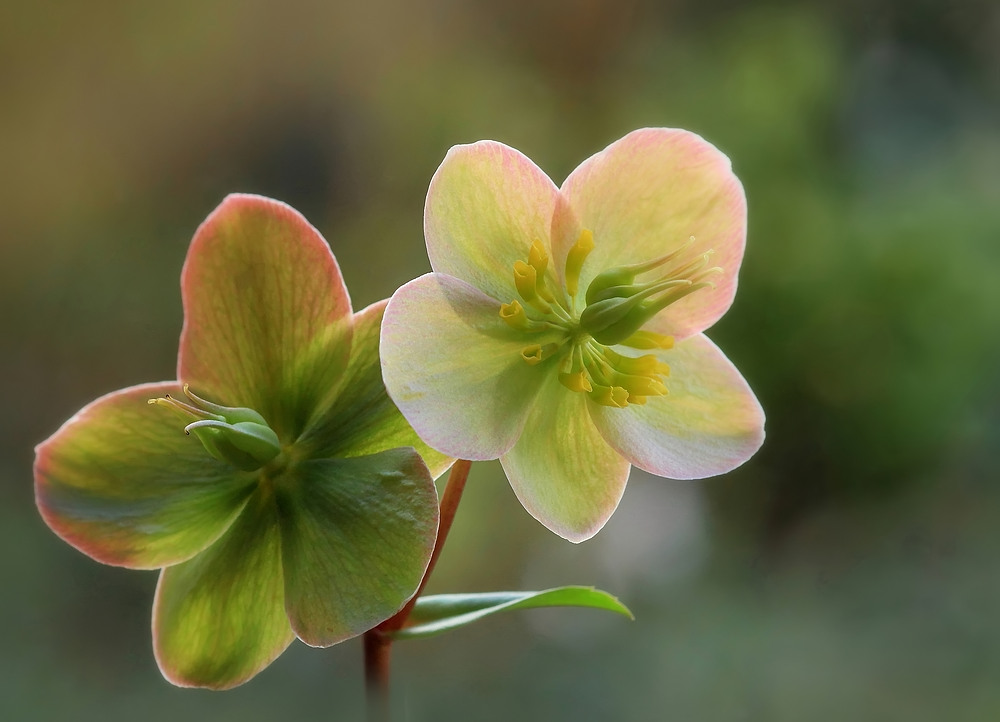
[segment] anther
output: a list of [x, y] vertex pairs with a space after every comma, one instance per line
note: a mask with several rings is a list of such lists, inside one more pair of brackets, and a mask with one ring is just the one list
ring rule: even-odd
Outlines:
[[583, 228], [576, 242], [571, 248], [567, 256], [565, 272], [566, 289], [571, 299], [577, 295], [580, 274], [585, 260], [595, 246], [592, 231]]
[[559, 344], [553, 343], [543, 345], [535, 344], [524, 347], [521, 352], [522, 359], [530, 365], [535, 365], [551, 357], [559, 348]]

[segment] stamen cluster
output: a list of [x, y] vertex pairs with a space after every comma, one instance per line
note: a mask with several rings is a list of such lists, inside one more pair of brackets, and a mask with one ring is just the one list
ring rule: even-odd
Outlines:
[[[718, 267], [708, 267], [712, 250], [689, 260], [682, 260], [684, 253], [695, 242], [694, 236], [674, 252], [646, 263], [610, 268], [594, 277], [584, 294], [585, 306], [579, 314], [576, 309], [580, 273], [587, 257], [595, 246], [592, 232], [584, 229], [567, 255], [565, 267], [565, 288], [552, 288], [548, 272], [549, 256], [540, 240], [534, 240], [529, 249], [527, 261], [517, 260], [513, 266], [514, 285], [520, 298], [501, 305], [500, 316], [510, 327], [532, 334], [558, 332], [558, 340], [527, 345], [521, 351], [522, 360], [532, 366], [557, 358], [559, 365], [559, 380], [568, 390], [588, 394], [593, 401], [604, 406], [623, 408], [631, 404], [645, 404], [649, 396], [665, 396], [669, 391], [662, 380], [670, 374], [670, 367], [651, 353], [636, 357], [621, 354], [609, 347], [619, 345], [639, 350], [670, 349], [673, 345], [673, 337], [641, 329], [647, 322], [667, 306], [702, 288], [715, 288], [708, 278], [723, 271]], [[636, 283], [636, 279], [664, 266], [669, 268], [654, 280]]]

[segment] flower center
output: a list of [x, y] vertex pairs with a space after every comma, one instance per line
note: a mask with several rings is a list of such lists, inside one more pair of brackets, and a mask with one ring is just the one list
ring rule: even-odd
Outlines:
[[149, 399], [148, 403], [170, 408], [188, 422], [184, 429], [185, 434], [194, 434], [212, 456], [245, 471], [254, 471], [263, 467], [277, 458], [282, 449], [279, 439], [260, 414], [249, 408], [220, 406], [195, 395], [185, 383], [182, 390], [189, 402], [182, 401], [167, 395], [161, 398]]
[[[575, 312], [581, 270], [594, 245], [593, 234], [585, 228], [567, 255], [565, 267], [565, 288], [559, 288], [547, 274], [549, 257], [542, 243], [537, 239], [531, 244], [527, 261], [517, 260], [513, 266], [514, 285], [520, 298], [500, 306], [500, 317], [513, 328], [530, 334], [555, 333], [557, 341], [525, 346], [520, 353], [523, 360], [532, 366], [558, 358], [559, 380], [568, 390], [587, 394], [600, 405], [622, 408], [630, 404], [645, 404], [649, 396], [665, 396], [668, 392], [664, 380], [670, 373], [669, 366], [652, 354], [628, 356], [609, 348], [618, 345], [640, 350], [672, 349], [674, 338], [641, 328], [665, 307], [702, 288], [715, 288], [708, 279], [723, 269], [709, 266], [712, 250], [693, 258], [685, 253], [695, 241], [694, 237], [673, 252], [649, 262], [607, 269], [593, 278], [584, 295], [585, 306], [579, 314]], [[653, 280], [637, 280], [655, 271], [659, 271]]]

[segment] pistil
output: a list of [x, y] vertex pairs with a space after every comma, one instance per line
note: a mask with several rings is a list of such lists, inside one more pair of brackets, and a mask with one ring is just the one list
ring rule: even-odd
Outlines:
[[278, 456], [282, 450], [280, 440], [261, 415], [252, 409], [241, 407], [228, 407], [212, 403], [195, 395], [185, 383], [183, 390], [191, 404], [168, 396], [148, 400], [149, 404], [164, 406], [173, 410], [190, 422], [184, 428], [185, 434], [194, 434], [213, 457], [246, 471], [253, 471], [261, 468]]

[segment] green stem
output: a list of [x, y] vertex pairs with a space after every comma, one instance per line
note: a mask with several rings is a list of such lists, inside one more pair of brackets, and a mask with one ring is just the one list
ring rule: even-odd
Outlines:
[[439, 528], [434, 548], [426, 570], [416, 592], [410, 600], [399, 612], [364, 635], [364, 663], [366, 687], [367, 715], [368, 722], [390, 722], [389, 684], [390, 680], [390, 654], [392, 641], [390, 633], [403, 627], [434, 569], [449, 533], [471, 469], [471, 461], [459, 460], [452, 467], [441, 499]]

